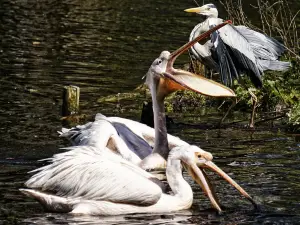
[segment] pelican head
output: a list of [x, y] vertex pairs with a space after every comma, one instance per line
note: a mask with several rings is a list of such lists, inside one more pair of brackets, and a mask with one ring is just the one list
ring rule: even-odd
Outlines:
[[247, 199], [253, 204], [256, 209], [258, 206], [249, 194], [241, 187], [228, 175], [225, 172], [212, 162], [213, 157], [210, 153], [203, 150], [196, 146], [190, 145], [186, 146], [177, 147], [173, 148], [170, 153], [169, 158], [173, 159], [175, 158], [180, 159], [183, 165], [191, 176], [201, 187], [210, 200], [213, 207], [219, 211], [223, 211], [222, 210], [219, 204], [218, 199], [213, 189], [209, 179], [204, 169], [210, 169], [218, 174], [230, 184], [234, 187]]
[[159, 81], [162, 77], [163, 79], [163, 73], [167, 70], [167, 66], [169, 58], [171, 54], [169, 51], [163, 51], [158, 58], [155, 59], [151, 65], [146, 75], [146, 83], [150, 89], [155, 87], [152, 86]]
[[211, 4], [207, 4], [200, 7], [185, 9], [184, 11], [188, 12], [192, 12], [211, 18], [217, 18], [218, 16], [218, 11], [215, 5], [210, 3]]
[[199, 75], [194, 74], [187, 71], [182, 70], [173, 68], [174, 62], [178, 56], [189, 49], [192, 45], [201, 40], [209, 36], [211, 33], [230, 22], [228, 21], [219, 25], [210, 30], [206, 32], [192, 41], [187, 43], [178, 49], [171, 53], [169, 51], [165, 51], [161, 52], [160, 56], [154, 60], [148, 71], [146, 75], [146, 83], [151, 90], [155, 91], [155, 95], [152, 91], [153, 96], [156, 96], [162, 99], [169, 94], [175, 91], [180, 90], [191, 90], [208, 96], [219, 97], [233, 97], [236, 95], [232, 90], [225, 86]]

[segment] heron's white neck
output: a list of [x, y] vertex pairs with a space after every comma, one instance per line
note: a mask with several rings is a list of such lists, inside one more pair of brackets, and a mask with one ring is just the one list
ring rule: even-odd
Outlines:
[[164, 104], [164, 96], [160, 96], [158, 92], [159, 80], [153, 80], [153, 81], [150, 88], [152, 97], [153, 107], [154, 119], [155, 139], [154, 148], [153, 153], [157, 153], [161, 155], [163, 158], [167, 160], [169, 153], [167, 134], [166, 122]]
[[216, 11], [211, 14], [206, 16], [206, 19], [213, 18], [218, 18], [218, 11]]

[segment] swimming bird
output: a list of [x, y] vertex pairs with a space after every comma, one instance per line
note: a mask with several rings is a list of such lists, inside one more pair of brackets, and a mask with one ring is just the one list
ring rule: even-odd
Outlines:
[[[256, 88], [262, 87], [263, 83], [262, 78], [263, 72], [267, 70], [284, 71], [291, 67], [289, 62], [278, 61], [279, 58], [285, 50], [285, 46], [275, 39], [244, 26], [235, 26], [229, 24], [212, 33], [210, 40], [203, 44], [197, 43], [191, 47], [191, 55], [209, 68], [219, 73], [221, 78], [222, 83], [228, 86], [232, 85], [234, 80], [240, 80], [241, 74], [247, 74]], [[205, 21], [200, 23], [195, 26], [190, 34], [189, 40], [192, 40], [200, 34], [223, 22], [223, 19], [218, 18], [218, 10], [214, 4], [207, 4], [200, 7], [186, 9], [185, 12], [193, 12], [206, 17]], [[254, 127], [254, 112], [257, 99], [253, 92], [249, 88], [248, 90], [254, 101], [250, 123], [250, 127]]]
[[171, 186], [172, 194], [164, 194], [152, 175], [139, 167], [113, 153], [112, 151], [105, 149], [100, 149], [90, 146], [77, 146], [69, 147], [66, 152], [57, 154], [48, 160], [50, 164], [35, 170], [35, 174], [26, 182], [27, 189], [20, 189], [20, 191], [26, 195], [35, 199], [44, 206], [47, 211], [65, 213], [95, 215], [116, 215], [138, 213], [157, 213], [177, 211], [190, 208], [193, 201], [193, 192], [190, 186], [184, 179], [182, 173], [182, 166], [185, 166], [192, 175], [193, 179], [201, 186], [209, 198], [213, 207], [220, 211], [222, 211], [207, 181], [205, 176], [202, 171], [204, 167], [212, 170], [219, 174], [251, 202], [255, 205], [253, 199], [235, 182], [209, 159], [202, 156], [196, 146], [188, 146], [176, 147], [171, 150], [168, 157], [166, 171], [167, 182]]
[[[61, 135], [72, 139], [74, 145], [88, 145], [101, 148], [109, 146], [111, 150], [116, 150], [119, 154], [130, 161], [137, 163], [144, 169], [165, 168], [168, 155], [171, 148], [169, 147], [174, 147], [172, 140], [177, 140], [175, 146], [187, 145], [175, 138], [171, 138], [171, 146], [168, 145], [168, 138], [165, 119], [164, 98], [171, 93], [178, 90], [188, 89], [205, 95], [218, 97], [222, 96], [233, 97], [235, 96], [234, 92], [230, 89], [218, 83], [201, 76], [182, 70], [173, 68], [173, 64], [176, 58], [199, 40], [209, 36], [212, 32], [229, 23], [225, 22], [204, 33], [195, 39], [189, 42], [172, 53], [167, 51], [163, 51], [158, 58], [154, 60], [146, 75], [146, 83], [150, 90], [153, 104], [154, 118], [154, 132], [145, 126], [132, 121], [116, 117], [107, 119], [98, 117], [95, 122], [91, 123], [69, 130], [63, 130]], [[144, 140], [154, 140], [153, 150]]]

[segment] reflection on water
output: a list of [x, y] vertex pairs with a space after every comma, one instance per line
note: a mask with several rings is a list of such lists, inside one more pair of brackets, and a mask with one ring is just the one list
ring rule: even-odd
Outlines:
[[[283, 134], [265, 131], [250, 132], [239, 128], [219, 130], [200, 129], [195, 126], [175, 124], [170, 132], [213, 153], [215, 162], [245, 188], [262, 206], [262, 212], [254, 212], [249, 203], [239, 197], [238, 193], [218, 177], [212, 176], [222, 203], [226, 208], [226, 213], [218, 215], [210, 209], [209, 201], [204, 197], [198, 186], [193, 184], [195, 192], [195, 202], [191, 210], [176, 213], [159, 215], [138, 215], [114, 217], [74, 217], [69, 215], [45, 213], [37, 203], [21, 195], [18, 190], [29, 176], [27, 172], [41, 165], [35, 160], [50, 156], [68, 143], [58, 138], [56, 131], [61, 129], [60, 112], [62, 87], [69, 84], [78, 85], [81, 89], [81, 109], [83, 114], [92, 115], [99, 112], [109, 115], [116, 115], [135, 119], [139, 119], [139, 111], [135, 99], [121, 103], [123, 110], [119, 110], [115, 104], [96, 103], [99, 97], [132, 90], [142, 82], [141, 78], [146, 72], [153, 59], [159, 55], [160, 51], [166, 49], [173, 50], [185, 42], [191, 29], [199, 20], [197, 16], [185, 14], [182, 10], [194, 4], [194, 2], [163, 0], [149, 1], [138, 1], [116, 0], [112, 1], [24, 0], [13, 1], [4, 0], [0, 2], [1, 23], [0, 42], [0, 122], [1, 145], [0, 150], [0, 223], [19, 224], [161, 224], [169, 223], [174, 224], [251, 223], [264, 224], [296, 223], [299, 219], [299, 158], [300, 146], [293, 138]], [[192, 124], [208, 124], [217, 120], [212, 113], [201, 117], [195, 113], [183, 117], [179, 115], [174, 115], [174, 122], [188, 122]], [[179, 59], [179, 65], [188, 60], [186, 56]]]

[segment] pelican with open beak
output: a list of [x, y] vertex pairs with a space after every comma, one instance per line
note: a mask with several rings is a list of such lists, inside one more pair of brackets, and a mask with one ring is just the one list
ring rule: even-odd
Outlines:
[[140, 166], [145, 169], [150, 169], [162, 167], [165, 167], [166, 162], [170, 149], [168, 146], [166, 122], [164, 104], [165, 97], [171, 93], [178, 90], [190, 90], [204, 95], [216, 97], [235, 97], [235, 93], [229, 88], [216, 82], [206, 78], [203, 76], [194, 74], [184, 70], [176, 69], [173, 66], [174, 62], [179, 55], [186, 51], [197, 42], [209, 36], [213, 32], [231, 22], [227, 21], [200, 35], [200, 36], [184, 45], [175, 51], [171, 53], [167, 51], [163, 51], [158, 58], [154, 60], [146, 75], [146, 83], [150, 89], [153, 103], [154, 121], [155, 137], [154, 148], [151, 154], [146, 157], [140, 162]]
[[77, 146], [69, 148], [70, 151], [54, 155], [50, 160], [50, 164], [36, 170], [34, 175], [26, 182], [26, 186], [31, 189], [20, 189], [23, 193], [35, 199], [43, 205], [46, 210], [53, 212], [60, 212], [76, 214], [99, 215], [116, 215], [138, 213], [160, 213], [171, 212], [190, 208], [193, 202], [193, 192], [190, 186], [183, 177], [182, 172], [182, 164], [187, 168], [195, 181], [199, 183], [209, 198], [213, 207], [220, 211], [222, 211], [205, 176], [201, 173], [203, 168], [209, 168], [218, 173], [226, 180], [235, 187], [248, 199], [255, 204], [251, 197], [241, 188], [224, 172], [210, 161], [198, 147], [190, 145], [186, 146], [176, 147], [171, 150], [167, 160], [166, 175], [168, 183], [172, 191], [170, 194], [163, 193], [159, 183], [152, 174], [131, 163], [108, 150], [104, 149], [101, 150], [90, 146]]

